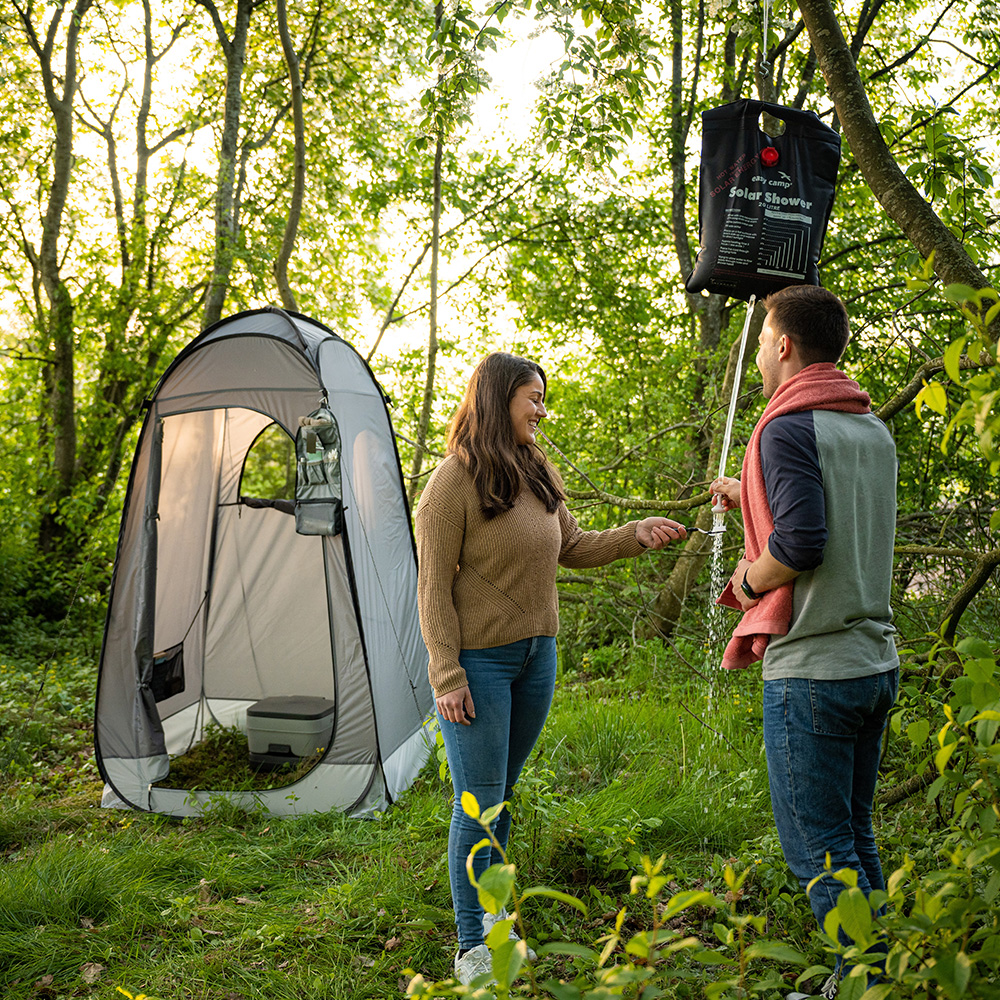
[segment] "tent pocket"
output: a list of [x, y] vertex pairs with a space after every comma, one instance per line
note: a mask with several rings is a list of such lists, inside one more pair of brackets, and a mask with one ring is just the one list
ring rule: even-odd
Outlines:
[[326, 407], [321, 407], [309, 415], [301, 418], [295, 441], [296, 455], [296, 483], [295, 506], [296, 532], [307, 535], [338, 535], [343, 529], [342, 483], [340, 461], [341, 443], [338, 425], [334, 416]]
[[184, 691], [185, 686], [183, 662], [183, 642], [154, 655], [152, 673], [149, 686], [155, 702], [160, 702]]
[[343, 509], [341, 500], [330, 501], [311, 499], [302, 499], [295, 502], [296, 531], [301, 534], [312, 535], [339, 535], [343, 529]]

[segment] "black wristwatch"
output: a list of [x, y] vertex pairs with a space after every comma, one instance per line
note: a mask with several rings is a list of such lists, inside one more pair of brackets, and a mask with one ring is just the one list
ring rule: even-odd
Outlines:
[[741, 589], [748, 598], [755, 601], [762, 599], [762, 594], [756, 593], [748, 582], [747, 577], [748, 570], [746, 570], [741, 583]]

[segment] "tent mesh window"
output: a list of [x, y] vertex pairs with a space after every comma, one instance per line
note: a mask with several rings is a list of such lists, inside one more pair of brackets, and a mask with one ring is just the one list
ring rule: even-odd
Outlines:
[[273, 500], [294, 501], [295, 495], [296, 467], [295, 442], [279, 424], [271, 423], [258, 436], [247, 453], [241, 474], [240, 491], [242, 500]]

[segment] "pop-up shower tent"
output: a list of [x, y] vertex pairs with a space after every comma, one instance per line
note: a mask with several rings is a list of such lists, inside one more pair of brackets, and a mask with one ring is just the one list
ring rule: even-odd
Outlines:
[[[247, 808], [264, 808], [275, 814], [337, 809], [356, 815], [383, 807], [409, 786], [428, 755], [424, 726], [432, 703], [417, 615], [415, 550], [398, 457], [384, 397], [365, 361], [346, 342], [316, 321], [276, 309], [262, 309], [224, 319], [194, 339], [169, 366], [150, 400], [134, 458], [122, 520], [99, 672], [95, 729], [96, 757], [110, 797], [136, 808], [176, 815], [194, 814], [218, 793]], [[333, 733], [318, 764], [294, 784], [249, 793], [157, 787], [169, 773], [170, 759], [199, 743], [208, 724], [245, 727], [248, 707], [284, 695], [329, 706]]]

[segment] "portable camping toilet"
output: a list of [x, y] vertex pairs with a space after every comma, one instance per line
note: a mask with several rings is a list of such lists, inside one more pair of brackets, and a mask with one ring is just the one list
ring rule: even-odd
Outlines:
[[[410, 785], [429, 754], [424, 726], [433, 704], [417, 613], [415, 548], [396, 445], [383, 393], [365, 361], [344, 340], [316, 321], [274, 308], [243, 312], [209, 327], [176, 356], [148, 402], [125, 500], [99, 670], [95, 727], [96, 756], [109, 798], [140, 809], [175, 815], [193, 815], [219, 794], [245, 808], [284, 814], [336, 809], [356, 815], [384, 807]], [[327, 706], [329, 740], [318, 763], [294, 784], [252, 792], [161, 787], [172, 760], [200, 742], [208, 725], [245, 728], [248, 709], [284, 698]]]

